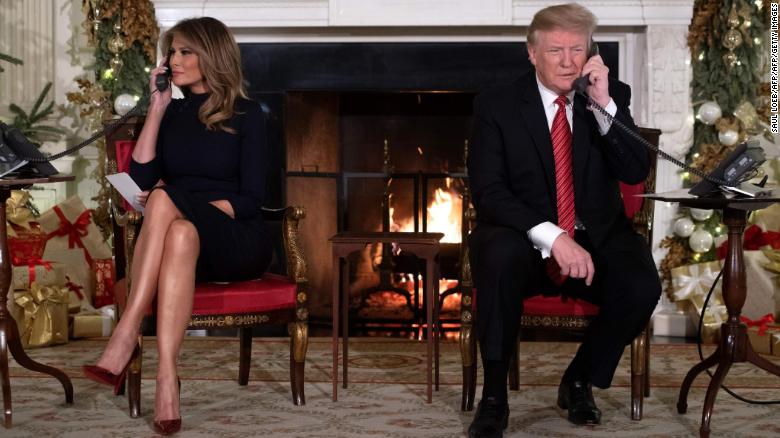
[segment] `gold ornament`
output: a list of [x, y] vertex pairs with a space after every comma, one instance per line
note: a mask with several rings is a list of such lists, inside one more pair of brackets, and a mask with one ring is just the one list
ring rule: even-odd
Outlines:
[[123, 61], [122, 60], [119, 56], [119, 54], [115, 54], [113, 58], [111, 59], [109, 63], [113, 72], [113, 76], [116, 77], [121, 69], [123, 65]]
[[729, 29], [725, 34], [722, 42], [723, 46], [732, 51], [738, 47], [743, 43], [743, 38], [741, 32], [735, 29]]
[[124, 40], [119, 34], [115, 34], [107, 43], [107, 47], [110, 52], [114, 54], [117, 54], [121, 52], [125, 49], [125, 45]]
[[740, 21], [738, 13], [736, 7], [736, 3], [733, 3], [727, 19], [727, 25], [732, 28], [738, 27], [740, 25]]
[[738, 59], [737, 55], [732, 51], [728, 51], [730, 52], [725, 53], [722, 58], [725, 64], [729, 70], [733, 69], [733, 67], [737, 64], [738, 60]]

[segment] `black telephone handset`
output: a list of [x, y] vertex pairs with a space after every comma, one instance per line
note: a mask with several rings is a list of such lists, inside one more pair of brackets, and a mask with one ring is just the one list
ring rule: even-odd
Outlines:
[[168, 68], [164, 73], [156, 75], [155, 80], [155, 85], [158, 91], [161, 92], [165, 91], [169, 86], [172, 73], [170, 69], [168, 62], [166, 58], [166, 62], [162, 65]]
[[[585, 93], [586, 88], [590, 85], [589, 78], [589, 73], [574, 80], [573, 85], [574, 90], [581, 93]], [[590, 42], [590, 49], [588, 53], [588, 59], [599, 54], [598, 44], [592, 40]]]

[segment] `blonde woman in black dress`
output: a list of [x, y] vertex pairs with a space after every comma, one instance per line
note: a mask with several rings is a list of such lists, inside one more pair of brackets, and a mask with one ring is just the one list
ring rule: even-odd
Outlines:
[[[96, 366], [84, 366], [88, 378], [117, 388], [124, 379], [146, 310], [157, 297], [157, 339], [159, 358], [156, 386], [154, 426], [157, 431], [166, 435], [177, 432], [181, 428], [177, 360], [192, 309], [195, 281], [233, 281], [259, 278], [270, 263], [272, 247], [261, 216], [265, 185], [267, 147], [264, 120], [259, 104], [248, 100], [244, 89], [239, 48], [229, 30], [215, 18], [203, 17], [181, 21], [162, 36], [162, 48], [168, 62], [153, 70], [149, 87], [153, 91], [144, 126], [133, 152], [130, 173], [143, 191], [138, 198], [145, 206], [144, 220], [135, 249], [131, 275], [132, 285], [125, 311]], [[168, 69], [171, 73], [172, 82], [182, 90], [186, 98], [171, 100], [171, 87], [161, 92], [155, 91], [154, 78]]]

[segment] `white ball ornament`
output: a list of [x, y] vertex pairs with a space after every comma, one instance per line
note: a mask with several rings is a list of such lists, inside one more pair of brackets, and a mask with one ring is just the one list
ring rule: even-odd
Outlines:
[[699, 229], [695, 231], [690, 235], [689, 240], [689, 245], [693, 251], [700, 253], [706, 252], [712, 247], [713, 241], [713, 237], [709, 231]]
[[695, 208], [691, 208], [690, 213], [693, 218], [698, 221], [704, 221], [710, 218], [713, 214], [713, 210], [699, 209]]
[[695, 226], [693, 222], [687, 217], [683, 217], [676, 220], [673, 227], [674, 234], [680, 237], [688, 237], [694, 232]]
[[124, 115], [137, 105], [134, 97], [129, 94], [121, 94], [115, 98], [114, 103], [114, 109], [117, 114], [121, 116]]
[[718, 133], [718, 139], [720, 143], [726, 146], [733, 146], [738, 142], [739, 136], [738, 132], [734, 130], [727, 130]]
[[699, 120], [703, 123], [707, 125], [713, 125], [722, 115], [722, 111], [720, 107], [717, 102], [713, 101], [707, 101], [702, 104], [699, 108], [697, 113]]

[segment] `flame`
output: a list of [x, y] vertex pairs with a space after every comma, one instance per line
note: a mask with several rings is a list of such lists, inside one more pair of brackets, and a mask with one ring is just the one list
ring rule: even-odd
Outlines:
[[[427, 224], [427, 232], [440, 232], [446, 234], [440, 242], [451, 243], [459, 243], [461, 240], [461, 219], [462, 199], [458, 192], [452, 188], [451, 178], [446, 178], [444, 188], [437, 188], [434, 193], [434, 199], [427, 208], [428, 217]], [[391, 206], [389, 207], [390, 219], [390, 231], [405, 232], [414, 232], [414, 227], [413, 217], [409, 217], [398, 219], [394, 217], [395, 209]]]
[[461, 242], [460, 216], [462, 205], [462, 198], [455, 191], [451, 189], [451, 180], [447, 177], [446, 184], [446, 190], [442, 188], [437, 188], [435, 192], [434, 200], [427, 210], [429, 215], [427, 229], [430, 232], [440, 232], [446, 234], [441, 241], [448, 243], [457, 243]]

